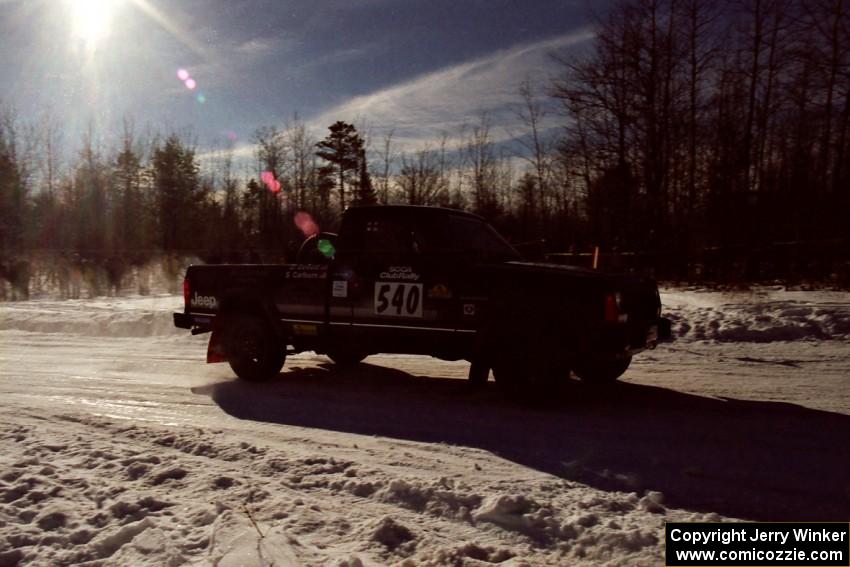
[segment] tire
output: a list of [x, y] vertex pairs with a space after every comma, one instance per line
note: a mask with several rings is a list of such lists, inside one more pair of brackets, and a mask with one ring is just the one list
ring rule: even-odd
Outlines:
[[614, 382], [625, 373], [629, 366], [631, 361], [631, 357], [600, 356], [580, 360], [575, 363], [573, 370], [578, 377], [584, 382], [591, 384], [609, 384]]
[[349, 367], [357, 365], [369, 355], [358, 351], [351, 351], [343, 349], [338, 350], [332, 350], [327, 353], [326, 354], [336, 366], [343, 367]]
[[489, 378], [490, 366], [484, 359], [473, 359], [470, 363], [470, 367], [468, 373], [468, 383], [471, 388], [484, 388]]
[[273, 328], [258, 315], [238, 315], [231, 321], [226, 336], [225, 349], [230, 366], [239, 378], [249, 381], [263, 381], [277, 376], [284, 364], [286, 355], [285, 348], [280, 342]]

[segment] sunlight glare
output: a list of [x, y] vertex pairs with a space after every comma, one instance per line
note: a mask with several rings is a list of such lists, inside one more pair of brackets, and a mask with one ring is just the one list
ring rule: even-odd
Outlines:
[[111, 27], [111, 18], [115, 0], [70, 0], [73, 33], [75, 37], [86, 42], [89, 46], [93, 46], [108, 35]]

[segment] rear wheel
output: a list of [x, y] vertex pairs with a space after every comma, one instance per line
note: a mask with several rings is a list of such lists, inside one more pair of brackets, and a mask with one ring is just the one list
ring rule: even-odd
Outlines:
[[482, 358], [474, 358], [470, 363], [470, 367], [468, 373], [468, 382], [471, 387], [476, 388], [481, 388], [485, 386], [488, 380], [490, 371], [490, 365]]
[[629, 367], [631, 360], [631, 356], [618, 357], [610, 355], [604, 356], [590, 357], [577, 361], [573, 369], [575, 373], [582, 381], [593, 384], [607, 384], [615, 382]]
[[245, 380], [254, 381], [266, 380], [278, 375], [285, 361], [285, 347], [281, 344], [273, 328], [259, 316], [245, 315], [238, 315], [230, 322], [226, 337], [225, 347], [229, 364], [238, 377]]

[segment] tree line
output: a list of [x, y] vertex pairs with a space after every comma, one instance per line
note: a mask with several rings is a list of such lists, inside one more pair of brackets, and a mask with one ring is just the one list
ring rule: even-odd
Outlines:
[[[280, 261], [292, 258], [303, 236], [292, 221], [298, 211], [308, 211], [323, 230], [334, 230], [345, 207], [378, 202], [449, 206], [480, 213], [523, 248], [563, 252], [599, 246], [605, 251], [640, 251], [662, 277], [714, 277], [692, 268], [711, 264], [711, 254], [752, 263], [754, 250], [786, 250], [775, 244], [817, 240], [816, 250], [828, 250], [826, 273], [848, 257], [850, 185], [850, 2], [845, 0], [621, 0], [595, 18], [595, 40], [578, 54], [554, 54], [561, 71], [545, 85], [522, 81], [515, 100], [516, 128], [507, 134], [511, 144], [499, 143], [488, 115], [417, 149], [400, 151], [392, 129], [375, 136], [369, 128], [336, 121], [320, 140], [297, 117], [284, 125], [258, 128], [252, 140], [252, 166], [246, 174], [233, 145], [201, 151], [190, 134], [138, 135], [129, 119], [113, 148], [101, 146], [92, 131], [84, 135], [73, 158], [62, 158], [62, 127], [49, 119], [24, 124], [7, 110], [0, 120], [0, 266], [6, 276], [34, 250], [49, 250], [77, 261], [141, 264], [160, 254], [193, 254], [206, 261]], [[801, 269], [802, 261], [773, 269], [786, 272]], [[740, 268], [737, 277], [759, 277]]]
[[850, 1], [834, 0], [624, 0], [598, 19], [596, 42], [584, 57], [561, 60], [566, 72], [555, 81], [554, 92], [569, 118], [558, 152], [581, 185], [592, 239], [609, 246], [672, 251], [685, 258], [707, 248], [757, 250], [782, 241], [843, 241], [845, 262], [850, 228], [846, 213], [850, 200]]

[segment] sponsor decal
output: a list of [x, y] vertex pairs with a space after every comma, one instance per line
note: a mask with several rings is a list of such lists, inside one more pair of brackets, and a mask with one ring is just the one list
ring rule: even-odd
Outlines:
[[313, 264], [294, 265], [286, 272], [285, 279], [322, 279], [326, 278], [327, 266]]
[[452, 294], [449, 288], [444, 284], [436, 284], [428, 290], [427, 296], [431, 298], [440, 299], [448, 299], [452, 297]]
[[348, 282], [346, 281], [335, 280], [332, 284], [332, 296], [338, 298], [346, 298], [348, 295]]
[[412, 267], [408, 266], [390, 266], [387, 270], [380, 273], [379, 279], [386, 280], [401, 280], [418, 281], [420, 277], [419, 273], [414, 272]]
[[190, 301], [190, 305], [193, 307], [199, 307], [211, 309], [217, 309], [218, 305], [216, 296], [203, 296], [195, 292]]

